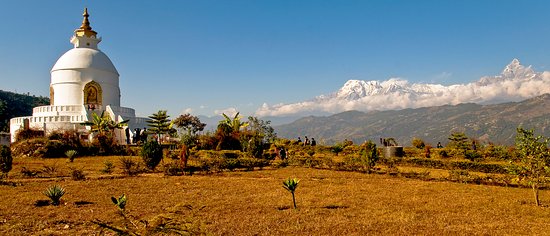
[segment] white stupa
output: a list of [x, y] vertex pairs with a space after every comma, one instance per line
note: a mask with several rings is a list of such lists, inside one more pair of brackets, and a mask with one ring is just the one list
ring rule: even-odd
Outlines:
[[[33, 107], [33, 115], [26, 117], [18, 117], [10, 120], [11, 141], [15, 142], [15, 135], [19, 129], [28, 128], [43, 130], [46, 134], [54, 131], [69, 130], [76, 130], [84, 134], [89, 133], [89, 128], [79, 124], [91, 120], [93, 112], [100, 115], [103, 111], [110, 116], [112, 120], [119, 122], [123, 120], [130, 120], [129, 125], [130, 130], [146, 127], [146, 118], [135, 117], [135, 110], [131, 108], [121, 107], [120, 102], [119, 74], [112, 62], [107, 55], [98, 49], [98, 45], [102, 40], [90, 26], [87, 9], [83, 13], [84, 18], [81, 27], [76, 29], [70, 41], [75, 47], [68, 51], [59, 58], [51, 70], [50, 97], [50, 106]], [[117, 133], [117, 138], [121, 143], [125, 142], [126, 137], [120, 129]]]

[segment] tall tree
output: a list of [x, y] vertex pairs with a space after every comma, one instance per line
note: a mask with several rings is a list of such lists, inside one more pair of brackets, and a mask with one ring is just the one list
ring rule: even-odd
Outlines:
[[160, 140], [161, 135], [164, 134], [168, 133], [171, 129], [171, 123], [169, 117], [166, 110], [160, 110], [156, 113], [155, 113], [147, 117], [151, 119], [146, 121], [148, 122], [150, 129], [148, 130], [152, 133], [158, 134], [157, 135]]
[[274, 132], [274, 128], [270, 125], [271, 121], [265, 121], [258, 118], [257, 117], [249, 116], [248, 119], [248, 129], [253, 132], [256, 136], [260, 137], [263, 141], [263, 142], [268, 143], [274, 141], [276, 138], [276, 133]]
[[550, 179], [550, 152], [548, 148], [549, 139], [542, 136], [534, 136], [534, 131], [517, 128], [516, 144], [516, 148], [519, 160], [512, 162], [512, 167], [511, 172], [517, 176], [519, 181], [526, 181], [532, 188], [536, 205], [540, 206], [539, 195], [539, 188], [544, 186]]
[[206, 124], [201, 122], [199, 118], [188, 113], [187, 114], [181, 115], [172, 121], [173, 124], [177, 127], [182, 129], [187, 132], [188, 135], [195, 135], [198, 131], [203, 131], [206, 125]]

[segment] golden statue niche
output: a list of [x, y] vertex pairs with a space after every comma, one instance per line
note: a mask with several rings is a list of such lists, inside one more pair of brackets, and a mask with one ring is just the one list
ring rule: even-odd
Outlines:
[[102, 105], [102, 91], [101, 87], [97, 82], [93, 81], [91, 81], [85, 85], [83, 92], [84, 98], [84, 105], [98, 107]]

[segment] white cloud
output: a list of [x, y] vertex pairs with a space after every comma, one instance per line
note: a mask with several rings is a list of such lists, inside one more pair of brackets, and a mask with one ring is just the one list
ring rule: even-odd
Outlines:
[[[438, 84], [410, 83], [406, 80], [395, 78], [391, 78], [385, 81], [369, 81], [349, 80], [340, 90], [328, 95], [322, 95], [308, 101], [286, 104], [269, 105], [265, 103], [256, 111], [256, 116], [284, 116], [307, 115], [323, 113], [336, 113], [351, 110], [367, 111], [376, 110], [389, 110], [443, 105], [465, 103], [490, 103], [512, 101], [517, 101], [550, 92], [550, 72], [536, 73], [529, 67], [521, 66], [517, 60], [513, 60], [503, 71], [501, 75], [484, 77], [476, 82], [446, 86]], [[441, 76], [450, 76], [452, 73], [444, 72]]]
[[235, 115], [238, 111], [237, 109], [233, 107], [229, 107], [229, 108], [219, 110], [215, 110], [214, 113], [214, 114], [218, 115], [222, 115], [222, 113], [227, 115], [231, 117]]
[[183, 114], [181, 115], [186, 114], [188, 113], [191, 114], [193, 113], [193, 109], [191, 108], [187, 108], [183, 110], [180, 114]]

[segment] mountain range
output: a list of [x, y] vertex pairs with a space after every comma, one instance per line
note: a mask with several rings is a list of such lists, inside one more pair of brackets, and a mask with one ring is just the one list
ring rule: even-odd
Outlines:
[[[537, 133], [550, 137], [550, 94], [545, 94], [518, 102], [510, 102], [498, 104], [488, 104], [484, 105], [469, 103], [397, 110], [363, 112], [359, 111], [348, 111], [328, 116], [310, 116], [299, 119], [289, 124], [274, 127], [279, 137], [294, 139], [306, 136], [315, 138], [319, 143], [332, 144], [348, 139], [360, 144], [367, 140], [378, 140], [382, 137], [393, 137], [402, 145], [410, 145], [412, 138], [417, 137], [433, 145], [439, 142], [446, 144], [451, 133], [456, 132], [464, 132], [467, 136], [485, 142], [490, 142], [498, 144], [510, 145], [514, 143], [517, 127], [534, 128]], [[359, 93], [368, 93], [372, 90], [360, 90]]]
[[502, 71], [499, 75], [482, 77], [477, 81], [464, 84], [447, 85], [423, 83], [410, 83], [406, 80], [398, 78], [393, 78], [383, 81], [348, 80], [341, 88], [332, 93], [318, 96], [312, 99], [296, 103], [272, 105], [264, 104], [256, 111], [256, 115], [260, 117], [302, 116], [335, 114], [341, 112], [353, 110], [366, 112], [371, 111], [393, 110], [448, 105], [455, 105], [463, 103], [492, 104], [514, 101], [519, 101], [541, 95], [550, 92], [550, 71], [538, 72], [534, 71], [531, 66], [522, 66], [518, 59], [513, 59]]

